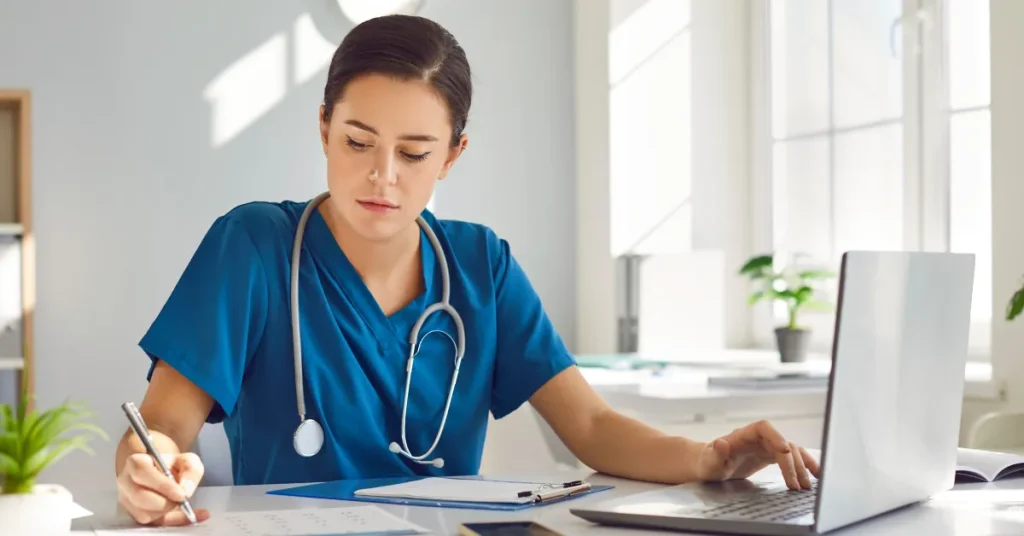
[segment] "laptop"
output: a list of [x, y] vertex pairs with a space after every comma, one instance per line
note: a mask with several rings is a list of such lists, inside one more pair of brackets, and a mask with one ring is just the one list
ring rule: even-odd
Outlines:
[[717, 483], [695, 483], [668, 487], [569, 509], [572, 514], [597, 524], [688, 531], [775, 535], [821, 534], [914, 504], [952, 487], [954, 483], [970, 319], [975, 261], [972, 254], [917, 252], [856, 252], [847, 252], [842, 259], [820, 464], [821, 473], [812, 490], [788, 490], [783, 483], [740, 480]]

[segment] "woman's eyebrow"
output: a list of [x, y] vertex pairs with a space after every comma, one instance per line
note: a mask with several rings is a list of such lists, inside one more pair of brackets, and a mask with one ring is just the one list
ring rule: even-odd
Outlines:
[[[423, 134], [404, 134], [398, 137], [399, 139], [409, 141], [418, 141], [429, 142], [438, 141], [435, 136]], [[379, 133], [375, 128], [355, 119], [348, 119], [344, 123], [371, 133], [375, 135], [379, 135]]]

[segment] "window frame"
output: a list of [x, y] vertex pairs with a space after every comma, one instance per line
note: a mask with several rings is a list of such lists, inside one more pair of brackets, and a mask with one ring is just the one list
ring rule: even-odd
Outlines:
[[[948, 251], [951, 241], [950, 164], [950, 117], [964, 110], [950, 109], [948, 93], [948, 55], [946, 49], [946, 11], [948, 7], [945, 0], [902, 0], [903, 12], [898, 24], [903, 94], [902, 114], [898, 122], [903, 128], [904, 232], [903, 247], [910, 250]], [[773, 147], [777, 141], [791, 139], [820, 139], [827, 136], [830, 149], [829, 162], [830, 196], [835, 184], [834, 139], [837, 132], [850, 132], [879, 126], [882, 121], [837, 128], [831, 118], [828, 130], [776, 139], [772, 130], [771, 35], [771, 0], [751, 3], [750, 22], [751, 116], [751, 165], [752, 253], [777, 251], [774, 236], [777, 203], [773, 186]], [[773, 330], [784, 318], [765, 302], [750, 308], [753, 347], [775, 348]], [[809, 314], [803, 318], [813, 332], [809, 351], [826, 356], [831, 352], [834, 314]], [[990, 314], [987, 320], [972, 320], [968, 361], [990, 362], [990, 339], [992, 320]], [[834, 73], [829, 72], [829, 115], [834, 118], [834, 89], [831, 82]], [[834, 210], [830, 217], [830, 231], [835, 248]], [[832, 47], [833, 29], [830, 23], [827, 34]], [[991, 98], [988, 105], [969, 109], [990, 109]]]

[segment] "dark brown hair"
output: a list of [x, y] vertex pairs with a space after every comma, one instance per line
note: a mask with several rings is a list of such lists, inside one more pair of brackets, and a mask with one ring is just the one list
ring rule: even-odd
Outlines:
[[325, 120], [329, 120], [335, 103], [342, 98], [344, 88], [348, 82], [359, 76], [371, 74], [389, 75], [404, 80], [419, 79], [430, 83], [447, 104], [452, 128], [452, 145], [457, 144], [466, 125], [472, 97], [471, 72], [465, 53], [451, 33], [437, 23], [423, 17], [403, 15], [389, 15], [368, 20], [356, 26], [348, 33], [334, 54], [329, 69], [324, 92]]

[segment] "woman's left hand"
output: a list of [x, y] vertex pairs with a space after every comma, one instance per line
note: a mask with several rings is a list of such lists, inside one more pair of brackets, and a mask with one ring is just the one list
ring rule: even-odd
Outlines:
[[772, 425], [765, 421], [759, 421], [736, 430], [729, 434], [711, 441], [701, 448], [697, 461], [697, 478], [702, 481], [720, 481], [746, 478], [773, 463], [778, 463], [787, 486], [791, 489], [809, 489], [812, 483], [807, 473], [819, 478], [819, 464], [805, 449], [785, 439]]

